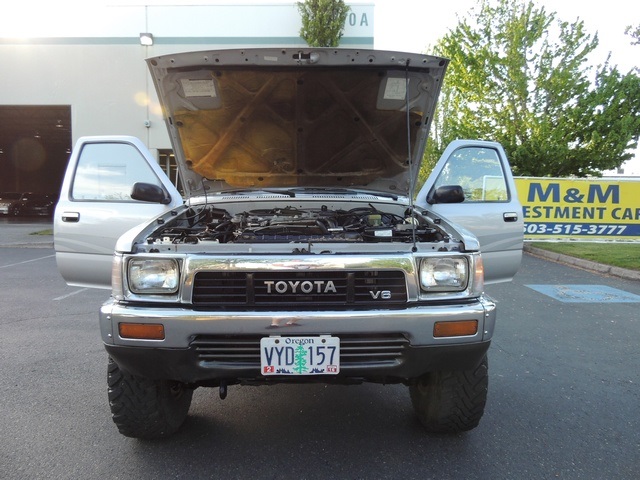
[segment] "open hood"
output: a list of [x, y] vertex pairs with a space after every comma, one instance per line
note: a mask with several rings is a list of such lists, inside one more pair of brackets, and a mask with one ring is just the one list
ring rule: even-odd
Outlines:
[[308, 187], [329, 188], [356, 188], [408, 196], [419, 170], [425, 144], [448, 60], [432, 56], [394, 52], [341, 49], [244, 49], [182, 53], [151, 58], [147, 60], [164, 112], [185, 191], [188, 196], [230, 190]]

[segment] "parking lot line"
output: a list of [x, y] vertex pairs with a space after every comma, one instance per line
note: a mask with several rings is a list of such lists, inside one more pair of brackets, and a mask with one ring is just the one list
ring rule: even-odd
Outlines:
[[0, 269], [7, 268], [37, 261], [49, 258], [55, 257], [55, 255], [49, 255], [47, 256], [38, 258], [24, 261], [12, 264], [0, 266]]
[[62, 300], [75, 295], [83, 292], [89, 290], [89, 288], [83, 288], [78, 290], [77, 290], [68, 294], [54, 298], [53, 300], [56, 301]]

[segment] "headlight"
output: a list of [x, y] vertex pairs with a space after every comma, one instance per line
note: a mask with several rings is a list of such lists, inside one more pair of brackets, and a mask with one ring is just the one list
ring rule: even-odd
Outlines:
[[178, 290], [179, 280], [179, 271], [178, 262], [173, 259], [130, 259], [128, 266], [128, 277], [130, 290], [134, 293], [142, 294], [161, 293], [174, 293]]
[[465, 257], [448, 257], [446, 258], [423, 258], [420, 264], [420, 284], [422, 289], [426, 291], [462, 291], [467, 287], [468, 279], [468, 263]]

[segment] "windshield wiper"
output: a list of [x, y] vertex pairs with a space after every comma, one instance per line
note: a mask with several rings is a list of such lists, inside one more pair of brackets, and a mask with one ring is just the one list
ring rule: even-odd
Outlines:
[[246, 189], [230, 190], [226, 190], [219, 193], [224, 194], [241, 194], [254, 193], [258, 193], [262, 192], [275, 194], [286, 195], [293, 198], [297, 195], [294, 191], [286, 189], [281, 190], [277, 189], [264, 189]]
[[294, 192], [303, 193], [314, 193], [333, 194], [354, 195], [358, 195], [362, 194], [378, 196], [388, 198], [395, 200], [399, 199], [398, 195], [396, 195], [391, 193], [374, 191], [360, 190], [348, 189], [342, 188], [320, 187], [308, 187], [304, 188], [298, 188], [294, 190]]

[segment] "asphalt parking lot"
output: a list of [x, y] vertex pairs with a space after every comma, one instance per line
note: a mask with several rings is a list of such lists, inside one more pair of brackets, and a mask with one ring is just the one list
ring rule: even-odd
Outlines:
[[28, 235], [51, 227], [45, 223], [17, 225], [18, 234], [0, 222], [0, 292], [0, 471], [6, 479], [62, 478], [164, 478], [429, 479], [637, 479], [640, 468], [640, 315], [640, 282], [593, 273], [526, 255], [514, 283], [488, 286], [486, 291], [498, 301], [498, 327], [489, 353], [490, 381], [487, 410], [478, 428], [461, 436], [426, 435], [414, 417], [406, 388], [401, 385], [230, 387], [228, 399], [221, 401], [215, 389], [197, 389], [188, 420], [178, 434], [164, 441], [146, 442], [121, 437], [111, 421], [106, 394], [106, 358], [97, 327], [97, 309], [109, 292], [68, 287], [57, 273], [50, 236]]

